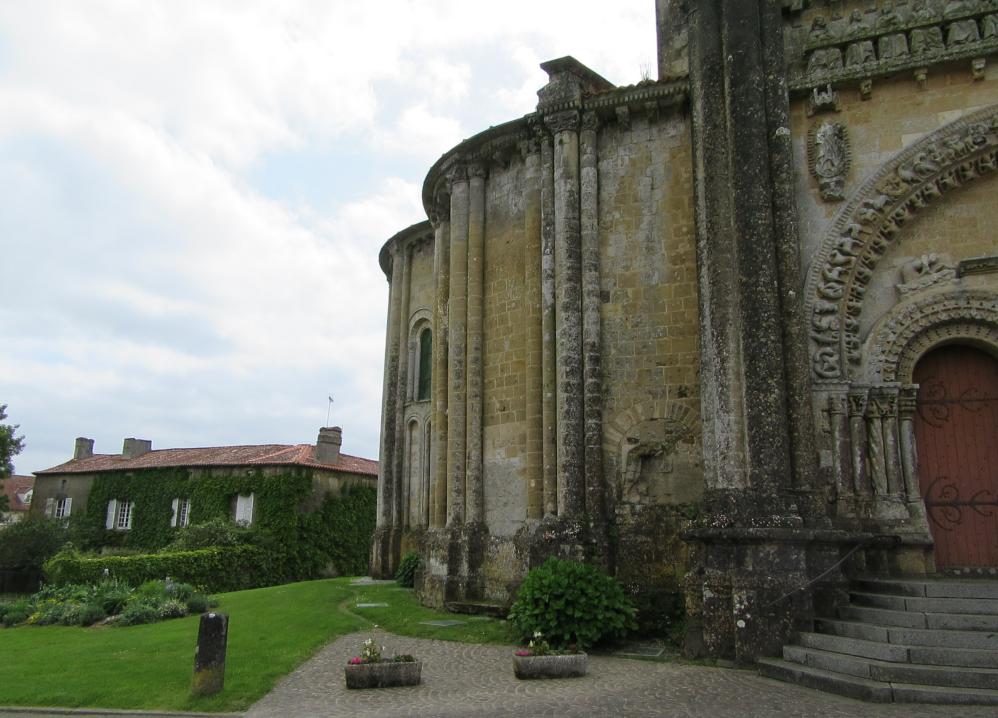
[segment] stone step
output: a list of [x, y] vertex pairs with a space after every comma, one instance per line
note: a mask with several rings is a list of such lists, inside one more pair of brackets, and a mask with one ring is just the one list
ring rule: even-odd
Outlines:
[[850, 595], [851, 603], [858, 606], [872, 607], [898, 611], [927, 612], [959, 614], [998, 615], [998, 602], [990, 599], [972, 598], [921, 598], [896, 595], [872, 593], [853, 591]]
[[967, 631], [936, 629], [922, 629], [882, 626], [863, 622], [832, 619], [817, 619], [814, 625], [819, 632], [869, 641], [876, 641], [909, 646], [925, 646], [998, 650], [998, 633], [983, 631]]
[[998, 631], [998, 615], [980, 614], [927, 613], [876, 608], [865, 606], [848, 605], [839, 609], [839, 619], [865, 622], [884, 626], [979, 631]]
[[784, 660], [820, 669], [872, 680], [901, 683], [998, 690], [998, 668], [975, 668], [886, 662], [798, 646], [785, 646], [783, 652]]
[[908, 647], [909, 660], [913, 663], [946, 666], [965, 667], [998, 668], [998, 652], [988, 649], [974, 649], [919, 646]]
[[879, 660], [904, 663], [909, 661], [908, 647], [854, 638], [811, 632], [800, 633], [800, 644], [805, 647], [812, 648], [854, 656]]
[[812, 667], [774, 658], [762, 658], [758, 662], [759, 671], [763, 676], [867, 701], [884, 703], [893, 701], [893, 692], [889, 684]]
[[998, 706], [998, 690], [994, 690], [970, 688], [952, 688], [933, 686], [914, 685], [899, 683], [892, 683], [893, 700], [897, 703], [913, 703], [959, 705], [990, 705]]
[[839, 618], [846, 620], [866, 622], [883, 626], [897, 626], [913, 628], [925, 628], [927, 624], [926, 614], [921, 613], [853, 605], [849, 605], [839, 608]]
[[879, 593], [911, 597], [989, 599], [998, 601], [998, 581], [977, 579], [927, 579], [923, 580], [913, 579], [904, 580], [872, 579], [860, 579], [853, 582], [854, 587], [865, 593]]

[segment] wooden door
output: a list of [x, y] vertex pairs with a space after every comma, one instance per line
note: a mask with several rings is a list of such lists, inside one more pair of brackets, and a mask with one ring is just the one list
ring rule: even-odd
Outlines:
[[983, 351], [968, 346], [954, 345], [932, 350], [920, 360], [915, 368], [913, 380], [920, 385], [915, 423], [920, 485], [935, 543], [937, 567], [978, 566], [998, 566], [998, 360]]

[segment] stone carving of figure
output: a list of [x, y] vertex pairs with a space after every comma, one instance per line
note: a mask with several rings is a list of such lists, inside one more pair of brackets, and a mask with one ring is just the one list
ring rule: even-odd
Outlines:
[[927, 3], [926, 0], [916, 0], [912, 9], [912, 19], [917, 22], [928, 22], [937, 19], [937, 14], [934, 8]]
[[977, 42], [980, 38], [976, 21], [972, 19], [957, 21], [950, 24], [947, 35], [947, 47], [955, 47], [974, 42]]
[[881, 36], [878, 41], [878, 56], [880, 60], [890, 60], [907, 56], [908, 52], [907, 37], [902, 33]]
[[845, 127], [840, 123], [825, 121], [813, 127], [811, 135], [811, 151], [812, 171], [818, 182], [822, 198], [826, 200], [841, 200], [844, 196], [844, 183], [849, 164], [849, 153]]
[[911, 31], [911, 51], [912, 55], [940, 52], [945, 49], [941, 29], [937, 26], [918, 28]]
[[900, 19], [895, 11], [893, 2], [889, 0], [881, 7], [880, 13], [876, 22], [876, 29], [879, 31], [887, 31], [899, 27], [900, 23]]
[[942, 254], [929, 253], [911, 260], [901, 267], [899, 272], [901, 281], [896, 287], [898, 291], [902, 295], [925, 289], [941, 283], [953, 280], [956, 276], [954, 264], [948, 255]]
[[813, 20], [809, 35], [809, 42], [815, 43], [834, 40], [834, 34], [828, 26], [826, 19], [822, 16], [818, 15]]
[[846, 50], [845, 61], [846, 67], [861, 65], [870, 62], [875, 62], [877, 59], [872, 41], [868, 40], [850, 44]]
[[855, 37], [866, 34], [870, 31], [870, 26], [864, 19], [863, 11], [856, 9], [850, 14], [849, 23], [846, 32], [846, 37]]
[[989, 39], [998, 36], [998, 15], [991, 14], [984, 17], [981, 24], [982, 36], [985, 39]]
[[944, 17], [948, 19], [951, 18], [965, 15], [973, 12], [977, 10], [977, 4], [976, 0], [949, 0], [944, 9]]
[[842, 53], [840, 49], [836, 48], [825, 48], [816, 50], [810, 56], [807, 69], [807, 74], [812, 75], [820, 75], [841, 69], [843, 65]]

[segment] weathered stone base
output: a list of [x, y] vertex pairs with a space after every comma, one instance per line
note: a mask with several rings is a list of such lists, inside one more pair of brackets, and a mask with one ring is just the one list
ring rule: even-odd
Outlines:
[[398, 566], [400, 555], [400, 549], [401, 531], [390, 527], [377, 527], [372, 538], [372, 548], [370, 572], [373, 578], [386, 579], [393, 578]]
[[393, 687], [417, 685], [421, 682], [421, 661], [413, 662], [387, 662], [351, 665], [345, 666], [345, 681], [348, 689], [360, 689]]
[[513, 656], [513, 667], [515, 676], [519, 679], [535, 679], [581, 677], [586, 675], [587, 667], [587, 654], [583, 653], [576, 654], [536, 656]]

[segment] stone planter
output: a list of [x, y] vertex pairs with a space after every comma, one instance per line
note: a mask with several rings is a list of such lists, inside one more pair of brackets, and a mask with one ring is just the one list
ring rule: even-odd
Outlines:
[[535, 656], [513, 656], [513, 664], [515, 676], [520, 679], [563, 678], [585, 676], [587, 669], [587, 654], [583, 653]]
[[345, 677], [347, 689], [353, 689], [380, 688], [402, 686], [418, 685], [421, 680], [421, 662], [399, 662], [388, 661], [384, 662], [349, 665], [345, 666]]

